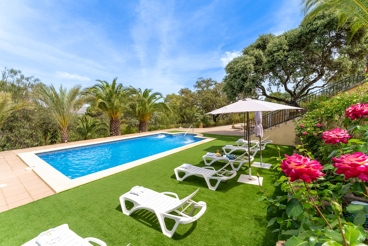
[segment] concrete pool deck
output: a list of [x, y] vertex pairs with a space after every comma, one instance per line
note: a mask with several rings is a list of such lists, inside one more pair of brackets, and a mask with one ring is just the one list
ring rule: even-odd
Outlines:
[[[77, 144], [90, 144], [99, 142], [106, 139], [113, 140], [122, 138], [122, 136], [110, 137], [102, 139], [95, 139], [82, 141], [44, 146], [0, 152], [0, 212], [2, 212], [31, 202], [57, 193], [50, 187], [20, 158], [19, 158], [18, 154], [36, 151], [43, 151], [58, 148], [62, 148], [74, 146]], [[195, 128], [189, 131], [191, 133], [206, 133], [224, 135], [229, 135], [242, 136], [243, 132], [238, 129], [232, 129], [231, 126], [220, 126], [222, 127], [204, 128]], [[135, 134], [124, 135], [123, 137], [142, 136], [143, 134], [139, 133]], [[173, 130], [179, 130], [183, 131], [186, 129], [170, 129]], [[164, 131], [155, 131], [159, 133]], [[155, 132], [149, 132], [150, 135]]]

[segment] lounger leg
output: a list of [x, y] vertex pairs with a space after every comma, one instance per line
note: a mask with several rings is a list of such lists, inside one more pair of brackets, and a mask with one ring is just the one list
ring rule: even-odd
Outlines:
[[220, 183], [222, 181], [219, 179], [212, 179], [213, 180], [217, 180], [216, 184], [213, 186], [212, 186], [210, 181], [211, 181], [211, 178], [205, 177], [204, 178], [205, 180], [209, 189], [212, 190], [214, 190], [215, 191]]
[[212, 159], [209, 163], [206, 158], [203, 158], [204, 164], [207, 165], [211, 165]]
[[175, 232], [179, 224], [179, 219], [173, 218], [170, 216], [169, 218], [174, 220], [175, 222], [175, 223], [172, 229], [170, 230], [167, 229], [165, 222], [165, 217], [168, 217], [161, 214], [156, 213], [156, 215], [158, 219], [162, 232], [165, 236], [167, 236], [171, 238]]
[[[138, 209], [137, 205], [139, 205], [134, 202], [135, 201], [128, 200], [124, 198], [120, 198], [120, 202], [122, 210], [123, 213], [129, 216], [130, 216], [130, 214], [134, 212], [134, 211]], [[129, 201], [133, 203], [133, 207], [129, 210], [127, 209], [126, 205], [126, 201]]]
[[237, 171], [241, 170], [240, 169], [243, 165], [243, 163], [239, 163], [238, 167], [235, 167], [234, 163], [236, 162], [229, 162], [230, 166], [231, 166], [232, 170]]
[[[180, 171], [176, 169], [174, 169], [174, 172], [177, 180], [182, 181], [188, 177], [192, 175], [193, 174], [189, 174], [185, 172], [180, 170]], [[182, 172], [186, 174], [182, 177], [179, 176], [179, 172]]]

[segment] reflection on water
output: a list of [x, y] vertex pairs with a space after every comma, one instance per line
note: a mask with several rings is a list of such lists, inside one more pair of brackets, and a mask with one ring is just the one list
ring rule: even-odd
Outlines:
[[160, 134], [156, 137], [159, 138], [164, 138], [167, 137], [163, 134]]

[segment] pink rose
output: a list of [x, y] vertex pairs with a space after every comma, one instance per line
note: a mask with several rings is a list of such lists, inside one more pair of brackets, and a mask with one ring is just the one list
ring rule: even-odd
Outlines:
[[351, 137], [347, 132], [347, 130], [343, 130], [339, 128], [336, 128], [331, 130], [323, 132], [322, 135], [322, 139], [326, 140], [325, 141], [325, 143], [329, 143], [334, 144], [341, 142], [343, 143], [347, 143], [347, 140]]
[[351, 118], [349, 119], [353, 120], [361, 118], [367, 118], [368, 116], [368, 104], [362, 103], [358, 103], [354, 105], [352, 105], [346, 109], [346, 114], [345, 112], [346, 117]]
[[365, 154], [361, 152], [355, 152], [357, 153], [341, 155], [338, 159], [334, 157], [331, 159], [335, 162], [333, 164], [337, 169], [335, 172], [338, 174], [344, 174], [345, 181], [346, 180], [350, 178], [358, 178], [366, 182], [368, 181], [368, 156]]
[[321, 171], [323, 167], [318, 161], [310, 159], [301, 155], [295, 154], [289, 156], [285, 154], [286, 159], [283, 160], [281, 164], [282, 171], [284, 172], [287, 177], [289, 177], [291, 182], [299, 179], [309, 183], [314, 180], [325, 175]]

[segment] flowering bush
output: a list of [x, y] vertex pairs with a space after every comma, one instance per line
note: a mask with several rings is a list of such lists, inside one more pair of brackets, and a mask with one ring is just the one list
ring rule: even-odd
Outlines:
[[[359, 124], [367, 118], [366, 104], [355, 104], [349, 105], [339, 113], [339, 120], [346, 129], [342, 129], [333, 124], [332, 130], [324, 130], [329, 125], [322, 117], [315, 119], [308, 117], [297, 122], [297, 131], [302, 144], [299, 148], [300, 154], [287, 155], [281, 160], [278, 170], [284, 173], [276, 183], [286, 194], [282, 196], [272, 197], [263, 194], [260, 200], [266, 200], [269, 205], [268, 210], [270, 214], [274, 213], [275, 217], [270, 220], [269, 226], [279, 223], [279, 228], [273, 231], [279, 232], [280, 239], [287, 239], [286, 246], [293, 245], [362, 245], [367, 235], [362, 226], [365, 222], [368, 211], [368, 206], [342, 204], [343, 197], [350, 192], [363, 197], [368, 197], [365, 182], [368, 182], [368, 156], [364, 153], [368, 153], [368, 126]], [[343, 215], [347, 212], [354, 214], [353, 223], [347, 221]], [[317, 151], [320, 159], [316, 160], [315, 156]], [[317, 144], [318, 148], [312, 144]]]
[[[368, 104], [368, 86], [367, 86], [356, 91], [356, 93], [346, 93], [340, 94], [328, 100], [316, 101], [316, 105], [310, 105], [306, 106], [309, 110], [304, 116], [295, 122], [295, 127], [298, 138], [297, 140], [302, 152], [309, 155], [322, 163], [327, 163], [331, 161], [330, 153], [337, 148], [335, 147], [337, 146], [326, 144], [321, 136], [324, 131], [339, 127], [339, 128], [348, 130], [350, 134], [354, 131], [348, 128], [354, 125], [358, 125], [359, 122], [365, 120], [367, 115], [366, 109]], [[351, 118], [347, 116], [352, 115], [360, 115], [363, 117], [357, 118]], [[352, 138], [360, 138], [360, 136], [353, 135]], [[366, 151], [361, 151], [364, 153], [368, 153], [368, 147]], [[360, 106], [357, 108], [358, 101]], [[362, 123], [359, 127], [363, 127]]]

